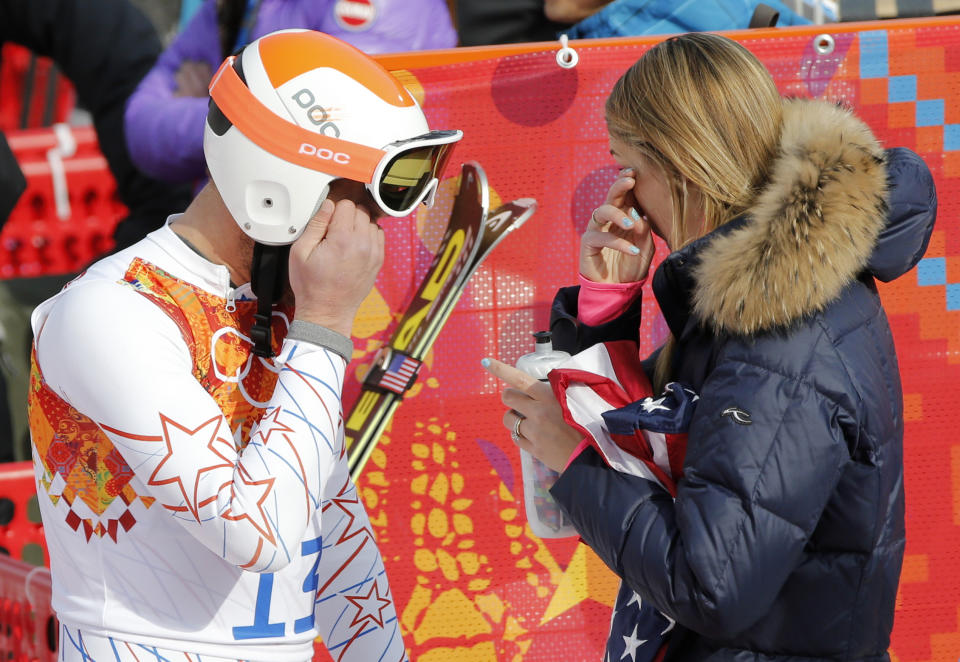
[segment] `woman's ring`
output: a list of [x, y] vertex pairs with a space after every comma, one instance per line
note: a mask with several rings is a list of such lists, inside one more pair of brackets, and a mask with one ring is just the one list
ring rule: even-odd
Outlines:
[[512, 438], [515, 443], [519, 443], [523, 437], [520, 431], [520, 425], [525, 417], [518, 413], [516, 421], [513, 427]]

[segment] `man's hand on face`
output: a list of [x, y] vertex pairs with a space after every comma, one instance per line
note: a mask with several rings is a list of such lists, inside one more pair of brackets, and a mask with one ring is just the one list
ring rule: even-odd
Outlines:
[[322, 204], [301, 235], [291, 246], [289, 265], [289, 276], [296, 303], [296, 319], [321, 325], [349, 337], [355, 316], [362, 302], [372, 289], [384, 258], [384, 233], [372, 219], [366, 207], [345, 196], [334, 203], [332, 194]]

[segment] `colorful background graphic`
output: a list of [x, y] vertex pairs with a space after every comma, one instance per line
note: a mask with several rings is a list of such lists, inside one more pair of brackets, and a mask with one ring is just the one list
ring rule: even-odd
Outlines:
[[[353, 403], [368, 363], [387, 338], [428, 267], [447, 221], [459, 161], [478, 160], [492, 186], [491, 206], [520, 197], [536, 197], [539, 207], [532, 219], [498, 246], [477, 272], [427, 358], [420, 374], [357, 484], [377, 532], [412, 659], [425, 662], [600, 660], [618, 580], [576, 539], [541, 541], [531, 533], [523, 514], [519, 456], [502, 425], [498, 385], [479, 365], [487, 355], [512, 362], [533, 348], [531, 333], [547, 327], [550, 303], [557, 288], [575, 282], [577, 241], [592, 209], [600, 203], [617, 170], [609, 155], [601, 107], [613, 82], [655, 39], [574, 41], [580, 64], [568, 70], [556, 62], [557, 44], [542, 44], [381, 57], [422, 101], [432, 127], [464, 130], [435, 208], [418, 212], [411, 220], [384, 221], [388, 245], [386, 264], [355, 328], [355, 353], [344, 402]], [[925, 257], [914, 271], [881, 289], [898, 346], [906, 403], [907, 546], [890, 657], [900, 662], [954, 662], [960, 659], [960, 440], [955, 419], [960, 399], [960, 226], [955, 192], [960, 186], [960, 19], [946, 18], [733, 33], [768, 66], [783, 94], [832, 99], [854, 108], [887, 146], [908, 146], [922, 155], [935, 175], [940, 203], [938, 223]], [[666, 333], [652, 296], [646, 291], [641, 341], [652, 349]], [[0, 237], [43, 231], [43, 221], [22, 210]], [[19, 273], [16, 252], [0, 253], [0, 274]]]

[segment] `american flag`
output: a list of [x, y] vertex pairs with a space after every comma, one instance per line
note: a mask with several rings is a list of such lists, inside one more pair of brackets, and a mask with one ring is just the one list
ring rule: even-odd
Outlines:
[[[628, 341], [618, 341], [596, 345], [574, 356], [549, 374], [550, 383], [563, 410], [566, 422], [581, 431], [612, 469], [656, 482], [675, 496], [677, 481], [681, 475], [689, 425], [699, 395], [678, 383], [667, 384], [664, 393], [656, 398], [641, 366], [636, 343]], [[669, 633], [676, 623], [661, 613], [622, 581], [612, 615], [604, 661], [656, 662], [664, 657]]]
[[421, 364], [418, 360], [400, 352], [393, 350], [385, 367], [380, 375], [374, 375], [376, 385], [402, 395], [412, 384]]
[[604, 662], [616, 662], [627, 658], [632, 662], [658, 662], [664, 658], [668, 641], [668, 635], [675, 625], [674, 621], [661, 613], [654, 607], [643, 602], [642, 598], [621, 581], [611, 620], [611, 626], [605, 650]]

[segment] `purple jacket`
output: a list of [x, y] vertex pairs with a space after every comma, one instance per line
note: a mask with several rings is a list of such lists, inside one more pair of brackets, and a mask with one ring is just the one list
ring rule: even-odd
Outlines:
[[[130, 97], [125, 112], [126, 141], [133, 161], [143, 172], [158, 179], [179, 182], [199, 180], [206, 176], [202, 144], [203, 131], [208, 102], [206, 97], [174, 97], [176, 71], [184, 61], [204, 61], [215, 71], [222, 60], [216, 20], [215, 0], [206, 0], [193, 18], [164, 52]], [[347, 27], [345, 20], [337, 15], [338, 0], [262, 0], [250, 40], [280, 29], [300, 27], [322, 31], [344, 40], [369, 53], [395, 52], [455, 47], [457, 40], [445, 0], [371, 0], [376, 12], [366, 25]], [[340, 0], [341, 9], [357, 4]]]

